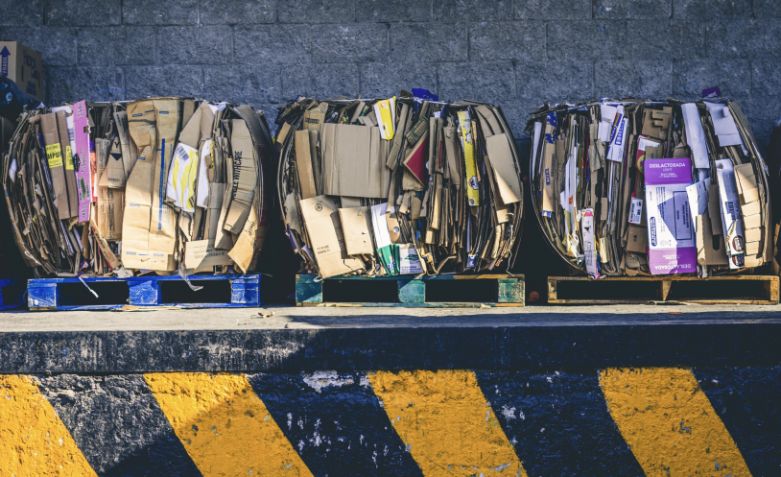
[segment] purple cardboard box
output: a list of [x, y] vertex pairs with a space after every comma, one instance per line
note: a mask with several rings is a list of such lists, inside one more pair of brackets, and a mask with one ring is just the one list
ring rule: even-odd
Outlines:
[[686, 187], [693, 183], [691, 159], [687, 158], [666, 158], [664, 159], [645, 159], [644, 164], [644, 173], [646, 197], [646, 206], [648, 225], [649, 266], [651, 274], [656, 275], [697, 273], [697, 256], [694, 227], [686, 191]]

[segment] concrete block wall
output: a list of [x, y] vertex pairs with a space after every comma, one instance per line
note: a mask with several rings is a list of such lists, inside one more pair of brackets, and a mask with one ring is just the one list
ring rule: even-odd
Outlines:
[[98, 99], [132, 98], [147, 95], [185, 94], [250, 103], [264, 108], [272, 119], [279, 105], [298, 95], [333, 96], [340, 95], [387, 96], [414, 86], [428, 87], [448, 99], [474, 99], [500, 103], [519, 136], [528, 113], [544, 101], [616, 95], [697, 97], [705, 87], [715, 86], [741, 102], [764, 149], [774, 120], [781, 117], [781, 4], [774, 0], [457, 0], [168, 0], [1, 0], [0, 37], [20, 40], [43, 52], [49, 71], [48, 93], [51, 104], [83, 97]]

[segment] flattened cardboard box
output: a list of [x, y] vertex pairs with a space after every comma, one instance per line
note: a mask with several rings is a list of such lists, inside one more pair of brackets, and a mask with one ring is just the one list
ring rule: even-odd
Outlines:
[[301, 200], [300, 205], [301, 211], [308, 234], [310, 238], [313, 250], [322, 278], [326, 278], [344, 274], [363, 269], [363, 261], [346, 256], [342, 232], [339, 224], [338, 209], [332, 200], [324, 196], [317, 196], [312, 198]]
[[40, 100], [45, 100], [45, 74], [42, 54], [16, 41], [0, 41], [0, 76], [8, 78], [13, 81], [25, 92]]

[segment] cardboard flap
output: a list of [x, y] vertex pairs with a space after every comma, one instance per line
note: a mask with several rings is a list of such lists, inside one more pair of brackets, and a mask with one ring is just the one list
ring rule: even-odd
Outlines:
[[231, 199], [223, 227], [226, 231], [236, 234], [240, 233], [249, 214], [257, 186], [258, 174], [258, 160], [256, 156], [255, 148], [247, 125], [243, 119], [233, 119], [231, 123], [231, 139], [233, 172], [231, 194]]
[[405, 167], [416, 180], [421, 184], [425, 184], [426, 174], [426, 169], [428, 146], [428, 135], [424, 135], [420, 139], [407, 154], [403, 162]]
[[520, 179], [520, 175], [516, 168], [512, 150], [510, 146], [508, 137], [504, 134], [497, 134], [486, 139], [487, 157], [494, 174], [502, 203], [506, 205], [520, 202], [522, 197], [522, 192]]
[[346, 250], [348, 255], [373, 255], [374, 252], [371, 231], [371, 214], [368, 206], [361, 207], [339, 208], [339, 216], [344, 235]]
[[194, 113], [184, 127], [179, 135], [179, 143], [184, 144], [192, 148], [196, 149], [199, 147], [201, 136], [203, 110], [206, 109], [211, 112], [207, 103], [203, 103]]
[[309, 130], [299, 130], [295, 132], [295, 145], [294, 143], [296, 168], [298, 176], [299, 191], [303, 200], [317, 195], [315, 180], [313, 172]]
[[299, 204], [306, 229], [319, 270], [321, 278], [325, 278], [363, 270], [364, 266], [361, 260], [348, 257], [345, 248], [336, 205], [332, 200], [325, 196], [317, 196], [312, 198], [301, 200]]
[[381, 155], [379, 130], [375, 127], [328, 123], [324, 125], [323, 131], [325, 147], [323, 160], [324, 180], [323, 188], [325, 195], [371, 198], [386, 198], [390, 174]]

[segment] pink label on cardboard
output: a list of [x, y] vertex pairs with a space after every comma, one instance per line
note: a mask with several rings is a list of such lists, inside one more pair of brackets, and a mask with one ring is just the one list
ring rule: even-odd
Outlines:
[[649, 250], [649, 267], [651, 275], [686, 274], [697, 273], [697, 257], [696, 248], [686, 247], [685, 248]]
[[683, 184], [687, 185], [692, 183], [692, 173], [691, 160], [688, 158], [669, 158], [665, 159], [646, 159], [643, 164], [644, 168], [645, 185]]
[[648, 256], [650, 273], [654, 275], [689, 274], [697, 272], [697, 255], [694, 237], [694, 231], [686, 189], [693, 181], [692, 164], [690, 158], [666, 158], [664, 159], [646, 159], [643, 166], [645, 183], [648, 225]]
[[74, 128], [74, 136], [76, 147], [76, 156], [78, 156], [78, 168], [75, 173], [77, 184], [79, 222], [84, 223], [89, 221], [90, 209], [90, 205], [92, 194], [92, 185], [90, 155], [89, 121], [86, 102], [83, 100], [71, 105], [73, 114]]

